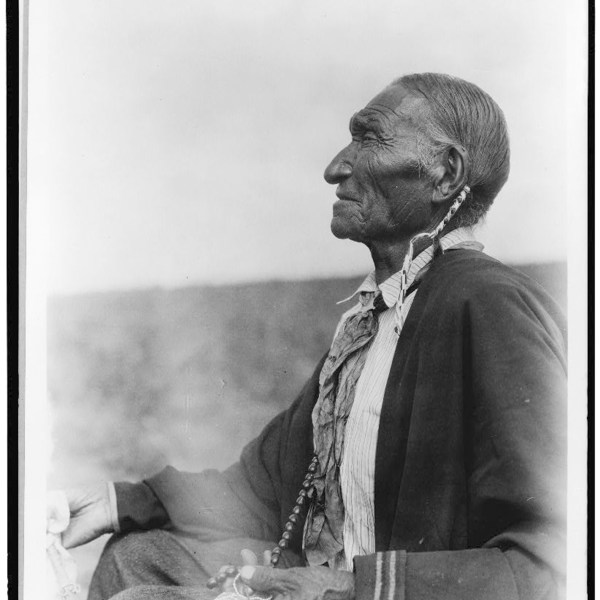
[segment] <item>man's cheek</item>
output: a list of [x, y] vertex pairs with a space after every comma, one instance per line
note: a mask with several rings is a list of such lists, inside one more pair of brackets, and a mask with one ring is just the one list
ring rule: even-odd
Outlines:
[[331, 224], [331, 231], [337, 237], [343, 239], [349, 238], [354, 240], [361, 239], [362, 233], [365, 227], [365, 224], [361, 206], [357, 202], [343, 201], [339, 201], [334, 204], [333, 213]]

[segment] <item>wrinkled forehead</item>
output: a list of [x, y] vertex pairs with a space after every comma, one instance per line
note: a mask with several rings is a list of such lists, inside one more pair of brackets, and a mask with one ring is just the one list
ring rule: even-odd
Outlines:
[[418, 93], [408, 89], [400, 83], [395, 83], [387, 87], [381, 92], [374, 97], [360, 113], [378, 113], [389, 118], [397, 117], [402, 121], [418, 125], [420, 121], [425, 119], [428, 111], [428, 107], [426, 99]]

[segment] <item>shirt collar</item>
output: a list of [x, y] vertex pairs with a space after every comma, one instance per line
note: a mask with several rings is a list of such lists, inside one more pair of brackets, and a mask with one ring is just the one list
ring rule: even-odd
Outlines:
[[[358, 295], [360, 303], [366, 306], [370, 301], [373, 294], [380, 291], [387, 306], [391, 308], [397, 303], [400, 291], [401, 270], [395, 273], [378, 286], [376, 282], [374, 269], [350, 296], [336, 303], [343, 304]], [[483, 250], [483, 245], [476, 240], [472, 227], [461, 227], [447, 233], [440, 238], [440, 244], [443, 252], [456, 246], [466, 247], [479, 250]], [[433, 246], [429, 246], [415, 257], [412, 262], [407, 277], [407, 284], [409, 288], [421, 270], [428, 266], [433, 257]]]

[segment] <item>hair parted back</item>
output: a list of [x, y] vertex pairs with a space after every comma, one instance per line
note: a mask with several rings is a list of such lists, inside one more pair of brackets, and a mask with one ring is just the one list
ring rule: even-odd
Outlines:
[[466, 183], [471, 188], [471, 193], [453, 219], [454, 226], [473, 225], [481, 219], [508, 178], [510, 167], [510, 153], [507, 126], [502, 110], [490, 96], [476, 85], [449, 75], [432, 73], [406, 75], [392, 82], [422, 95], [428, 103], [429, 119], [426, 125], [426, 133], [429, 140], [423, 161], [425, 169], [434, 156], [452, 146], [463, 146], [468, 156], [465, 166], [467, 176]]

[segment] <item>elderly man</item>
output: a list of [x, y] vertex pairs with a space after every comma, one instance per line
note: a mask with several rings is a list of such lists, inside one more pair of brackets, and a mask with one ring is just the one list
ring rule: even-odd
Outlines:
[[[252, 590], [280, 599], [470, 600], [549, 599], [560, 597], [564, 569], [565, 449], [565, 323], [557, 306], [536, 283], [482, 253], [471, 228], [484, 216], [510, 173], [507, 129], [501, 110], [485, 92], [463, 80], [440, 74], [416, 74], [396, 80], [350, 119], [351, 142], [335, 157], [325, 171], [326, 181], [337, 186], [331, 228], [335, 236], [364, 243], [371, 252], [375, 268], [356, 292], [357, 303], [342, 316], [330, 348], [296, 401], [245, 448], [239, 462], [223, 472], [181, 473], [170, 467], [141, 484], [118, 483], [68, 493], [72, 522], [62, 538], [67, 546], [77, 545], [106, 532], [117, 532], [105, 549], [91, 586], [90, 599], [197, 598], [211, 594], [202, 586], [211, 575], [231, 594]], [[264, 553], [269, 566], [257, 566], [256, 554]]]

